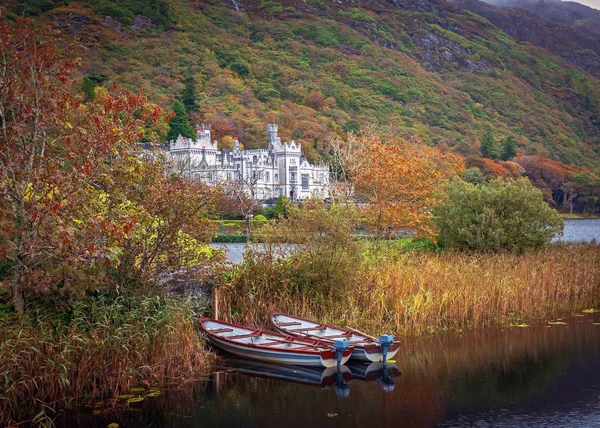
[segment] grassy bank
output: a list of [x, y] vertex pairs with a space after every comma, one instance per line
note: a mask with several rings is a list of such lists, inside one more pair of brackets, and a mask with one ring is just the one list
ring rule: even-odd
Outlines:
[[415, 336], [447, 330], [458, 330], [557, 317], [600, 304], [600, 245], [565, 246], [555, 245], [546, 249], [522, 254], [469, 254], [450, 252], [435, 253], [431, 252], [391, 253], [363, 259], [362, 265], [354, 264], [352, 273], [346, 273], [344, 281], [338, 281], [336, 289], [315, 284], [310, 288], [303, 286], [307, 277], [321, 279], [317, 274], [308, 275], [312, 265], [291, 258], [272, 262], [269, 256], [255, 255], [235, 271], [228, 283], [222, 285], [217, 292], [221, 317], [248, 324], [266, 326], [271, 311], [282, 311], [327, 322], [351, 326], [376, 334], [386, 331], [402, 336]]
[[205, 349], [194, 323], [194, 316], [189, 302], [179, 299], [154, 296], [110, 299], [102, 298], [75, 303], [68, 311], [41, 314], [35, 311], [21, 317], [6, 315], [0, 321], [0, 427], [18, 420], [29, 419], [42, 412], [50, 417], [56, 407], [73, 406], [108, 397], [115, 397], [136, 387], [153, 387], [176, 383], [205, 372], [213, 356]]

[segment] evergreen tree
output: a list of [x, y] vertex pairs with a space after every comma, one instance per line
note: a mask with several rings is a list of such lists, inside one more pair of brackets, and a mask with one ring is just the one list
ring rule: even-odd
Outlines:
[[195, 87], [196, 86], [196, 82], [193, 74], [190, 73], [183, 81], [184, 87], [180, 97], [180, 100], [183, 104], [187, 112], [193, 111], [197, 111], [199, 108], [198, 102], [198, 98]]
[[95, 96], [95, 94], [94, 90], [96, 85], [94, 81], [88, 77], [87, 76], [83, 78], [82, 89], [82, 90], [84, 94], [84, 101], [90, 101], [94, 100]]
[[492, 134], [491, 130], [488, 128], [485, 133], [480, 143], [480, 147], [483, 158], [484, 157], [492, 159], [498, 159], [498, 148]]
[[516, 156], [516, 145], [514, 140], [512, 136], [508, 136], [505, 140], [503, 146], [501, 157], [502, 160], [506, 161]]
[[182, 135], [183, 137], [194, 138], [194, 128], [190, 125], [188, 115], [182, 102], [176, 99], [173, 104], [173, 109], [176, 115], [170, 119], [169, 124], [169, 131], [167, 135], [167, 140], [173, 140], [177, 139], [178, 135]]

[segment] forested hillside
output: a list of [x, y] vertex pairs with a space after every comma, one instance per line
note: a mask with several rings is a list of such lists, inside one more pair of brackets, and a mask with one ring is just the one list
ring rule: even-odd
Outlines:
[[[597, 72], [567, 61], [563, 53], [571, 47], [552, 51], [507, 33], [483, 17], [444, 0], [333, 1], [321, 0], [260, 1], [256, 0], [155, 0], [150, 2], [117, 0], [83, 1], [20, 0], [9, 5], [10, 12], [37, 15], [37, 22], [56, 24], [65, 39], [76, 40], [82, 61], [81, 74], [82, 88], [116, 81], [133, 90], [143, 88], [155, 102], [169, 109], [176, 97], [185, 98], [193, 121], [212, 123], [215, 139], [236, 135], [248, 148], [266, 146], [266, 123], [278, 121], [282, 139], [299, 141], [310, 160], [327, 155], [326, 138], [374, 125], [384, 132], [411, 137], [461, 154], [494, 176], [494, 169], [506, 168], [512, 175], [524, 173], [517, 166], [486, 161], [476, 162], [479, 157], [498, 158], [507, 144], [536, 164], [553, 161], [572, 166], [563, 174], [585, 174], [593, 185], [600, 170], [600, 86]], [[548, 22], [530, 12], [526, 22], [543, 32], [552, 31]], [[576, 34], [598, 43], [600, 39], [595, 34], [568, 27]], [[590, 49], [579, 54], [598, 59], [598, 51]], [[554, 34], [557, 44], [565, 37]]]

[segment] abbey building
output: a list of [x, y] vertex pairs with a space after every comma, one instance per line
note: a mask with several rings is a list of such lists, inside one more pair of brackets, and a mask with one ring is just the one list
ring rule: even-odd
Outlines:
[[202, 124], [196, 126], [196, 140], [179, 136], [177, 140], [169, 143], [169, 154], [176, 169], [183, 175], [196, 178], [212, 185], [224, 184], [228, 182], [234, 182], [243, 186], [249, 197], [262, 200], [275, 198], [281, 195], [296, 199], [306, 199], [312, 197], [325, 198], [329, 196], [329, 170], [327, 166], [310, 164], [301, 153], [301, 145], [294, 142], [282, 142], [278, 135], [278, 124], [268, 124], [268, 149], [241, 150], [238, 140], [233, 141], [233, 150], [217, 149], [217, 141], [211, 141], [211, 126]]

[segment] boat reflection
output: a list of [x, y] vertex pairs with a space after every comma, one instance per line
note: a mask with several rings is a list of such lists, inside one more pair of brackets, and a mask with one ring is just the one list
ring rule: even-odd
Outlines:
[[225, 358], [217, 368], [221, 371], [240, 373], [244, 375], [281, 380], [296, 383], [318, 386], [322, 388], [333, 387], [338, 396], [345, 397], [351, 393], [348, 383], [354, 380], [369, 381], [379, 381], [384, 391], [393, 391], [395, 384], [392, 378], [400, 376], [401, 373], [396, 364], [390, 363], [384, 364], [380, 362], [368, 363], [355, 362], [339, 367], [323, 368], [273, 364], [249, 360], [233, 358]]
[[362, 380], [367, 382], [378, 381], [384, 391], [389, 392], [394, 390], [395, 384], [394, 380], [392, 378], [400, 376], [401, 372], [396, 364], [392, 363], [383, 364], [382, 362], [364, 363], [352, 361], [347, 365], [351, 372], [354, 379]]

